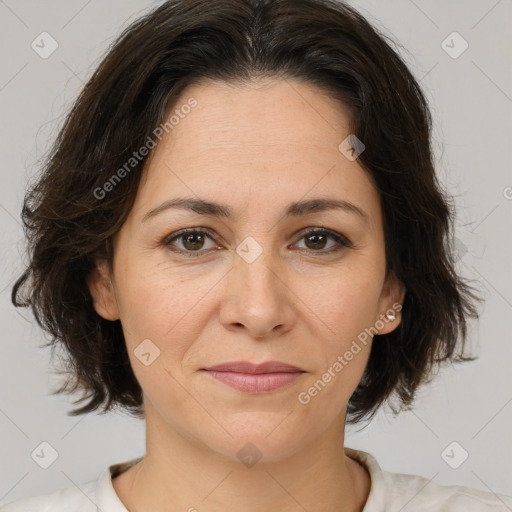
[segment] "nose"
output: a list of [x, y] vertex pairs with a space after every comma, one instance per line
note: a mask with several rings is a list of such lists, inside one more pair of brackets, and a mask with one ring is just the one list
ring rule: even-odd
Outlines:
[[225, 289], [226, 293], [220, 309], [220, 320], [224, 327], [231, 331], [238, 331], [245, 330], [250, 337], [259, 339], [273, 337], [284, 334], [292, 329], [296, 316], [294, 304], [295, 297], [284, 271], [263, 253], [254, 261], [250, 263], [236, 256], [232, 268], [226, 277]]

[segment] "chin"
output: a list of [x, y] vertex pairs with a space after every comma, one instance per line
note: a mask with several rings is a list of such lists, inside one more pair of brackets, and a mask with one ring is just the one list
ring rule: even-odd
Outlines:
[[300, 425], [291, 420], [292, 414], [286, 419], [288, 413], [284, 414], [255, 413], [255, 414], [246, 413], [245, 415], [240, 415], [234, 420], [230, 422], [225, 420], [221, 423], [227, 431], [222, 430], [220, 436], [210, 437], [208, 446], [212, 450], [229, 460], [243, 463], [248, 467], [257, 462], [261, 463], [277, 462], [285, 459], [304, 448], [310, 440], [312, 430], [307, 428], [302, 421]]

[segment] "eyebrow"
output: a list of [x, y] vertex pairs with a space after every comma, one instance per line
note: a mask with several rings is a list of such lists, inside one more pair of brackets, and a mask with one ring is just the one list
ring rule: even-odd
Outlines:
[[[141, 222], [145, 222], [149, 219], [169, 209], [182, 209], [194, 212], [202, 215], [230, 219], [234, 218], [234, 211], [227, 205], [196, 198], [190, 198], [184, 197], [168, 200], [146, 213], [143, 217]], [[285, 218], [294, 218], [320, 212], [331, 210], [340, 210], [357, 215], [367, 223], [370, 219], [366, 212], [356, 205], [348, 201], [332, 198], [315, 198], [291, 203], [286, 210], [285, 214]]]

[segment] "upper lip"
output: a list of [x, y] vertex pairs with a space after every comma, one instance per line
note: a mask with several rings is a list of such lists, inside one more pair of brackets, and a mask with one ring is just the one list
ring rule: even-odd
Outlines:
[[295, 372], [303, 372], [304, 370], [292, 365], [278, 361], [268, 361], [257, 365], [247, 361], [234, 361], [232, 362], [227, 362], [205, 368], [204, 369], [208, 371], [218, 371], [242, 373], [255, 374], [269, 373], [282, 372], [286, 372], [290, 373]]

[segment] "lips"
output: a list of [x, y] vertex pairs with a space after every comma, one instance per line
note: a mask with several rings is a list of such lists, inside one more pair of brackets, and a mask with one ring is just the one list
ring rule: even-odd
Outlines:
[[286, 373], [303, 372], [303, 370], [295, 366], [277, 361], [269, 361], [256, 365], [246, 361], [236, 361], [220, 364], [206, 368], [204, 369], [208, 371], [231, 372], [251, 374], [274, 373]]
[[206, 373], [215, 379], [222, 382], [227, 385], [240, 391], [253, 394], [268, 393], [287, 386], [299, 379], [305, 371], [295, 366], [285, 363], [277, 361], [270, 361], [257, 365], [251, 363], [246, 361], [234, 361], [213, 366], [203, 369]]

